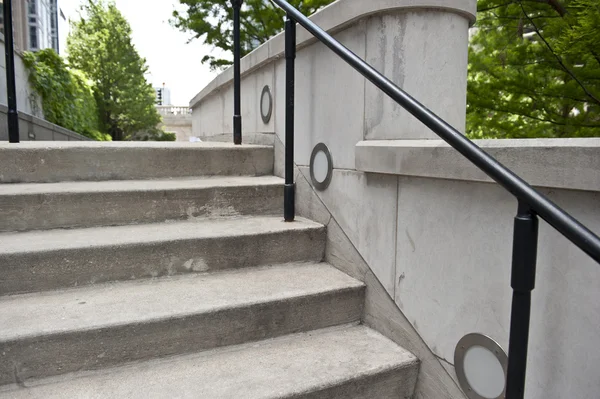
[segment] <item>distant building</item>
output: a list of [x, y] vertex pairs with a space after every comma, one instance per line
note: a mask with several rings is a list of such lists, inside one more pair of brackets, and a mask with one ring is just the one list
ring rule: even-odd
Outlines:
[[165, 106], [172, 105], [171, 100], [170, 91], [171, 90], [163, 86], [164, 87], [155, 87], [156, 99], [156, 105], [159, 106]]
[[[59, 53], [59, 13], [58, 0], [15, 0], [13, 3], [13, 19], [14, 41], [16, 50], [25, 51], [35, 51], [48, 48], [52, 48]], [[0, 30], [3, 34], [3, 27], [4, 17], [2, 8], [0, 6]]]

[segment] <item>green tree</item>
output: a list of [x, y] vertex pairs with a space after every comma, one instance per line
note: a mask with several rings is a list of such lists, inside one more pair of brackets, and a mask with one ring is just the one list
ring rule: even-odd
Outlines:
[[[192, 32], [195, 38], [202, 39], [205, 43], [227, 52], [233, 52], [233, 11], [230, 0], [179, 0], [183, 7], [182, 11], [174, 11], [172, 21], [173, 25], [183, 31]], [[283, 30], [285, 13], [274, 4], [266, 0], [245, 0], [240, 14], [241, 26], [240, 30], [242, 55], [245, 55]], [[311, 15], [319, 9], [329, 4], [335, 0], [289, 0], [290, 3], [306, 15]], [[202, 63], [209, 63], [212, 69], [217, 69], [231, 64], [232, 61], [225, 59], [219, 59], [212, 55], [207, 55], [202, 59]]]
[[85, 76], [81, 72], [68, 67], [60, 56], [53, 49], [46, 49], [34, 53], [26, 51], [23, 55], [23, 60], [29, 72], [29, 80], [36, 93], [41, 97], [45, 120], [96, 140], [110, 140], [110, 136], [100, 133], [98, 129], [98, 111], [91, 87]]
[[94, 82], [94, 94], [98, 106], [100, 130], [109, 133], [114, 140], [126, 140], [136, 132], [155, 129], [160, 120], [160, 116], [154, 106], [155, 97], [153, 89], [144, 76], [147, 71], [146, 59], [140, 57], [131, 40], [131, 28], [112, 0], [88, 0], [82, 7], [79, 20], [72, 24], [72, 31], [67, 39], [68, 61], [74, 67], [83, 71]]
[[468, 135], [473, 138], [570, 137], [600, 136], [600, 0], [478, 0], [478, 18], [471, 42], [469, 60], [467, 127]]

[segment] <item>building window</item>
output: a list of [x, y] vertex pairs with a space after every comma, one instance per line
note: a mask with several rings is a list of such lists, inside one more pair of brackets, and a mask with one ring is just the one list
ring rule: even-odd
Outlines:
[[30, 49], [33, 50], [37, 50], [38, 48], [38, 39], [37, 28], [34, 26], [30, 26], [29, 29], [29, 39]]

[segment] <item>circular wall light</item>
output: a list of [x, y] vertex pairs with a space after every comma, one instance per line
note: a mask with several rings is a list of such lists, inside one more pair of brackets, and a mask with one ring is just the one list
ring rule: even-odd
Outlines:
[[329, 185], [332, 179], [333, 165], [331, 154], [327, 146], [323, 143], [319, 143], [313, 149], [310, 160], [310, 172], [311, 180], [315, 188], [319, 190], [325, 190]]
[[260, 111], [263, 123], [268, 124], [271, 118], [272, 114], [273, 105], [273, 101], [270, 89], [268, 85], [265, 85], [262, 91], [260, 101]]
[[505, 395], [506, 378], [508, 358], [506, 354], [499, 344], [492, 339], [484, 335], [472, 333], [465, 336], [459, 341], [455, 349], [454, 356], [454, 364], [459, 383], [464, 392], [469, 399], [503, 399]]

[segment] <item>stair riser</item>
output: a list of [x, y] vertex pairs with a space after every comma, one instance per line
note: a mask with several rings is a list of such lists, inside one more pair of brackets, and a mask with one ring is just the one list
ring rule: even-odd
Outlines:
[[77, 181], [84, 180], [95, 181], [110, 180], [153, 179], [173, 177], [186, 177], [202, 175], [257, 176], [273, 174], [273, 149], [268, 147], [212, 148], [193, 147], [187, 148], [114, 147], [94, 148], [21, 148], [0, 149], [0, 183]]
[[200, 189], [184, 189], [178, 190], [56, 194], [0, 195], [0, 206], [3, 216], [0, 220], [0, 231], [19, 231], [43, 229], [122, 225], [137, 223], [148, 223], [190, 219], [196, 217], [210, 217], [256, 215], [276, 215], [282, 212], [283, 202], [282, 187], [277, 185], [261, 185], [253, 187], [215, 187]]
[[20, 383], [30, 378], [40, 378], [84, 370], [92, 370], [128, 362], [199, 351], [274, 337], [287, 334], [360, 321], [365, 289], [361, 287], [334, 292], [328, 292], [297, 298], [251, 305], [242, 308], [222, 309], [206, 314], [193, 315], [180, 319], [162, 320], [147, 324], [128, 325], [7, 342], [0, 342], [0, 384]]
[[418, 375], [419, 365], [416, 360], [412, 365], [395, 370], [391, 370], [365, 377], [358, 378], [343, 382], [338, 385], [317, 391], [300, 394], [288, 398], [293, 399], [365, 399], [382, 398], [409, 399], [413, 398], [414, 390]]
[[302, 230], [294, 230], [265, 234], [160, 242], [138, 245], [100, 247], [46, 252], [13, 254], [0, 256], [0, 264], [2, 268], [0, 275], [0, 295], [33, 292], [73, 287], [112, 281], [122, 281], [198, 272], [211, 272], [233, 268], [241, 268], [281, 263], [311, 261], [320, 261], [324, 258], [325, 244], [325, 227]]

